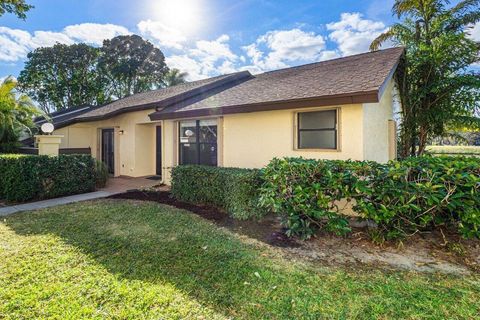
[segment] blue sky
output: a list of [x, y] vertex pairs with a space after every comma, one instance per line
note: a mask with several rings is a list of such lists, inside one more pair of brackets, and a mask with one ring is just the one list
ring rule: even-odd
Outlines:
[[[165, 53], [168, 65], [188, 72], [190, 80], [246, 69], [259, 72], [342, 56], [366, 51], [371, 40], [395, 20], [389, 11], [394, 0], [327, 0], [315, 1], [301, 0], [297, 1], [243, 0], [232, 1], [218, 0], [81, 0], [29, 0], [36, 7], [29, 12], [26, 22], [11, 15], [0, 16], [0, 76], [17, 75], [22, 68], [26, 54], [37, 47], [52, 45], [56, 42], [69, 43], [84, 42], [99, 46], [103, 39], [121, 34], [136, 33], [151, 41]], [[476, 27], [474, 32], [480, 39], [480, 28]]]

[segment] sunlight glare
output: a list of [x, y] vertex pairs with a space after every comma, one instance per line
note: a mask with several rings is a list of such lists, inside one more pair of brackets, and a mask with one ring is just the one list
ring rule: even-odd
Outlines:
[[202, 23], [202, 0], [153, 0], [152, 15], [159, 21], [169, 27], [180, 31], [185, 34], [190, 34], [196, 31], [196, 29], [200, 28]]

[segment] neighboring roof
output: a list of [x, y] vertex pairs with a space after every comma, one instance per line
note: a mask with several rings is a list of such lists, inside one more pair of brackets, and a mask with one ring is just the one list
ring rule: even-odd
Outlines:
[[96, 107], [89, 105], [83, 105], [77, 107], [56, 111], [49, 114], [48, 113], [48, 117], [42, 116], [36, 117], [34, 121], [38, 126], [46, 122], [50, 122], [54, 124], [54, 125], [68, 120], [83, 114], [91, 110]]
[[150, 115], [151, 120], [169, 119], [196, 116], [215, 115], [233, 113], [250, 112], [310, 106], [306, 101], [311, 101], [311, 106], [316, 106], [356, 103], [378, 102], [386, 82], [393, 74], [404, 51], [403, 47], [383, 50], [361, 54], [259, 74], [252, 77], [236, 86], [232, 86], [216, 94], [185, 101], [158, 111]]

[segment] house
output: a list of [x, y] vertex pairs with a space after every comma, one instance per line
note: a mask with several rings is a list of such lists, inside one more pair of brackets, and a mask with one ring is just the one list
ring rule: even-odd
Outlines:
[[91, 148], [93, 156], [105, 162], [114, 176], [138, 176], [161, 175], [164, 182], [169, 183], [171, 167], [181, 164], [200, 164], [218, 166], [256, 168], [266, 165], [272, 158], [285, 156], [324, 159], [349, 159], [385, 162], [396, 156], [396, 133], [394, 117], [396, 84], [394, 75], [400, 63], [404, 51], [401, 47], [383, 50], [253, 75], [247, 71], [230, 74], [133, 95], [99, 107], [94, 107], [53, 119], [56, 127], [55, 134], [64, 135], [61, 148]]

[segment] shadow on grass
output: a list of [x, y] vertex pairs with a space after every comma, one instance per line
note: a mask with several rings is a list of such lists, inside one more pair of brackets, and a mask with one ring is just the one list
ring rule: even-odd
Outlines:
[[[268, 277], [279, 271], [256, 251], [196, 216], [174, 208], [147, 203], [143, 204], [127, 202], [122, 200], [111, 200], [65, 206], [44, 210], [41, 214], [37, 212], [18, 214], [8, 219], [7, 225], [20, 235], [45, 234], [54, 234], [61, 237], [65, 243], [77, 247], [100, 263], [111, 273], [124, 278], [159, 283], [168, 282], [207, 305], [217, 312], [238, 313], [245, 312], [254, 317], [258, 311], [265, 315], [266, 310], [257, 309], [255, 305], [268, 303], [269, 296], [276, 284], [269, 284], [263, 276]], [[288, 308], [284, 306], [281, 314], [288, 314]], [[289, 303], [287, 295], [284, 301]]]
[[[372, 272], [368, 274], [357, 274], [338, 270], [329, 273], [312, 269], [280, 259], [266, 257], [272, 252], [261, 248], [255, 249], [198, 217], [177, 209], [150, 203], [143, 203], [114, 200], [107, 200], [57, 207], [38, 212], [19, 214], [8, 218], [7, 225], [20, 235], [43, 234], [54, 234], [60, 236], [66, 243], [79, 248], [106, 268], [109, 272], [126, 279], [132, 279], [157, 283], [168, 282], [217, 312], [240, 318], [317, 318], [323, 315], [333, 318], [351, 317], [374, 318], [387, 316], [404, 317], [421, 312], [441, 312], [437, 305], [458, 301], [461, 292], [442, 290], [441, 299], [435, 296], [436, 287], [450, 286], [437, 281], [422, 277], [414, 278], [397, 273]], [[420, 303], [402, 309], [404, 300], [414, 298]]]

